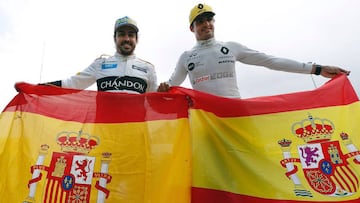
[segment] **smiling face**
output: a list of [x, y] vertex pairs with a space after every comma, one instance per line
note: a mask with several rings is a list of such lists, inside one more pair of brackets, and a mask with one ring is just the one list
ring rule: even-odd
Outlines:
[[132, 27], [128, 26], [122, 26], [116, 30], [114, 37], [114, 40], [116, 45], [116, 49], [118, 53], [127, 56], [133, 54], [134, 51], [137, 43], [137, 34], [136, 30]]
[[195, 19], [191, 25], [190, 28], [191, 31], [194, 32], [195, 36], [197, 40], [206, 40], [214, 37], [214, 23], [215, 21], [213, 17], [214, 15], [211, 13], [204, 13], [195, 18]]

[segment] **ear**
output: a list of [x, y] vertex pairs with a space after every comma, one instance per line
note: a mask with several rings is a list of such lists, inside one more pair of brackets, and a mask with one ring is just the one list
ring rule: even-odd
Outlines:
[[194, 32], [194, 25], [192, 23], [189, 28], [191, 32]]

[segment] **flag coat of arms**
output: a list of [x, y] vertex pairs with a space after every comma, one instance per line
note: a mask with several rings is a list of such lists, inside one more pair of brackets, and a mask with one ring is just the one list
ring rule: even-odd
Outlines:
[[173, 87], [169, 93], [148, 93], [141, 95], [134, 95], [65, 89], [53, 87], [32, 85], [24, 83], [18, 84], [19, 93], [2, 112], [0, 119], [0, 200], [10, 202], [120, 202], [220, 203], [302, 203], [315, 202], [332, 203], [336, 202], [355, 203], [360, 201], [359, 185], [360, 171], [360, 140], [359, 131], [360, 111], [359, 100], [347, 77], [342, 75], [329, 81], [321, 87], [311, 91], [246, 99], [236, 99], [224, 98], [180, 87]]

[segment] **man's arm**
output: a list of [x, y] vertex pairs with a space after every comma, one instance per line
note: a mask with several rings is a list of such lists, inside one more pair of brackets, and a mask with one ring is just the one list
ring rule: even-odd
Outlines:
[[331, 78], [339, 74], [344, 74], [349, 75], [350, 73], [350, 71], [346, 70], [336, 66], [327, 66], [329, 65], [324, 66], [317, 64], [313, 64], [311, 73], [316, 75], [320, 75], [327, 78]]

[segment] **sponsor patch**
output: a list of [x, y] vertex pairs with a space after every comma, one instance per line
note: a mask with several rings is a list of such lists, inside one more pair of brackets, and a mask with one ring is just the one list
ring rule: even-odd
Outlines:
[[101, 70], [102, 69], [108, 69], [117, 68], [117, 64], [115, 63], [113, 63], [109, 64], [106, 63], [102, 64]]
[[143, 72], [146, 73], [147, 73], [147, 69], [145, 68], [133, 65], [132, 64], [132, 68]]
[[141, 78], [127, 76], [119, 77], [115, 76], [111, 76], [109, 77], [105, 77], [97, 80], [97, 86], [99, 91], [122, 91], [124, 90], [137, 92], [141, 94], [146, 92], [147, 84], [145, 80]]

